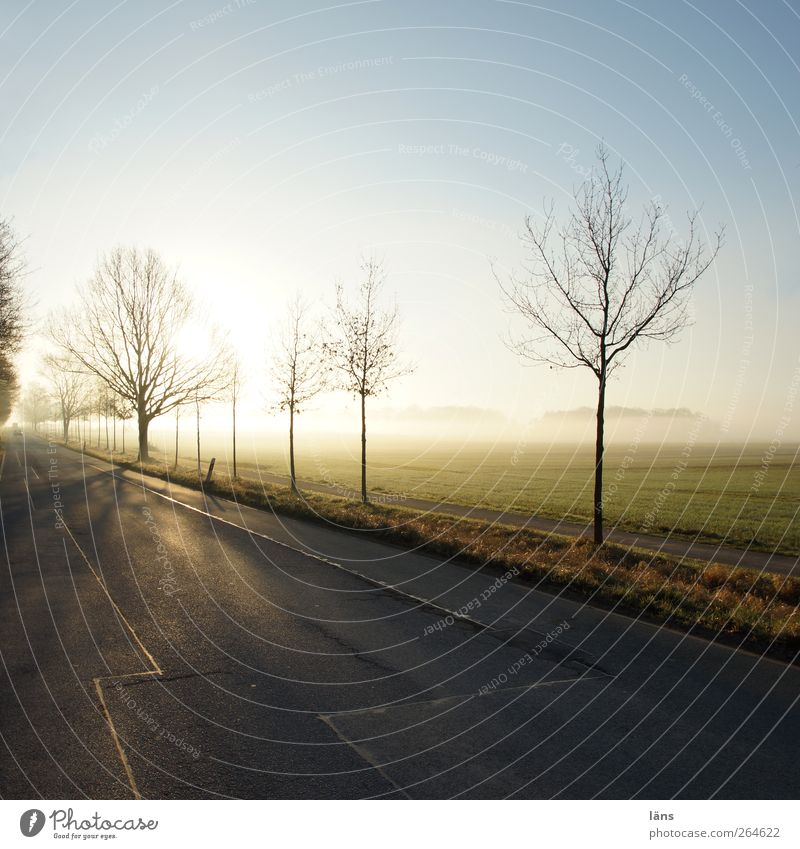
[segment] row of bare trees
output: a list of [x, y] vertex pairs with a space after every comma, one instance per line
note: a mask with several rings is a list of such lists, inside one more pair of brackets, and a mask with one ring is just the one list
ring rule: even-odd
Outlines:
[[60, 421], [62, 429], [62, 438], [67, 442], [72, 423], [96, 417], [97, 428], [96, 447], [100, 448], [104, 429], [106, 449], [116, 450], [116, 424], [132, 418], [132, 411], [124, 401], [112, 393], [107, 386], [82, 371], [76, 361], [61, 353], [50, 353], [43, 356], [41, 371], [47, 385], [34, 383], [28, 386], [23, 402], [23, 416], [36, 430], [40, 424], [47, 421]]
[[[205, 350], [188, 352], [179, 346], [180, 334], [194, 316], [195, 306], [188, 291], [155, 252], [120, 247], [101, 260], [89, 284], [78, 290], [76, 307], [66, 313], [50, 315], [47, 332], [58, 351], [44, 360], [66, 440], [71, 420], [87, 407], [87, 375], [99, 384], [101, 405], [123, 419], [130, 412], [137, 422], [139, 461], [150, 460], [148, 434], [151, 421], [174, 410], [176, 419], [176, 466], [178, 461], [178, 430], [181, 409], [193, 406], [197, 422], [198, 475], [200, 471], [200, 406], [227, 396], [232, 403], [233, 447], [233, 475], [237, 475], [236, 416], [243, 378], [241, 365], [223, 336], [210, 330]], [[291, 491], [297, 492], [295, 453], [295, 420], [317, 394], [330, 389], [344, 389], [359, 400], [361, 435], [361, 499], [367, 502], [367, 399], [383, 392], [392, 380], [412, 370], [400, 360], [397, 336], [398, 314], [396, 306], [386, 310], [381, 304], [385, 275], [381, 262], [371, 258], [362, 263], [362, 279], [352, 303], [341, 284], [337, 284], [335, 308], [326, 326], [311, 318], [308, 308], [299, 298], [290, 304], [271, 370], [278, 393], [276, 408], [288, 414]]]
[[[603, 541], [603, 477], [605, 400], [610, 379], [635, 347], [645, 341], [673, 341], [688, 322], [688, 300], [696, 283], [716, 258], [723, 237], [720, 231], [709, 249], [700, 241], [696, 214], [689, 214], [687, 238], [678, 240], [660, 203], [650, 202], [636, 223], [630, 216], [622, 168], [612, 169], [607, 148], [599, 147], [597, 165], [575, 193], [573, 211], [560, 227], [550, 204], [540, 217], [527, 216], [523, 238], [531, 259], [523, 275], [496, 276], [509, 310], [522, 320], [522, 329], [510, 338], [509, 346], [524, 358], [556, 368], [587, 368], [597, 380], [594, 501], [594, 541]], [[78, 406], [77, 375], [93, 375], [107, 390], [120, 416], [129, 410], [137, 421], [140, 461], [149, 460], [148, 429], [152, 419], [176, 411], [176, 465], [178, 411], [188, 404], [194, 405], [198, 421], [198, 473], [200, 405], [228, 393], [233, 415], [233, 471], [236, 476], [236, 411], [242, 384], [241, 368], [222, 337], [210, 332], [205, 350], [186, 353], [176, 342], [195, 309], [189, 292], [154, 251], [119, 248], [102, 260], [89, 284], [79, 292], [77, 307], [66, 315], [52, 316], [48, 331], [62, 354], [50, 363], [65, 434]], [[319, 393], [333, 388], [347, 391], [359, 400], [361, 432], [361, 500], [367, 502], [367, 401], [385, 390], [391, 381], [413, 370], [398, 356], [398, 309], [381, 306], [386, 273], [378, 260], [364, 260], [360, 284], [352, 300], [338, 283], [332, 318], [324, 326], [311, 319], [308, 307], [299, 299], [291, 303], [271, 370], [278, 389], [278, 409], [288, 414], [290, 485], [296, 493], [295, 420]], [[17, 300], [4, 294], [3, 245], [14, 257], [14, 240], [0, 227], [0, 340], [12, 351], [19, 321], [13, 317]]]
[[360, 491], [362, 503], [368, 502], [367, 473], [367, 400], [382, 393], [394, 379], [413, 372], [413, 367], [402, 360], [398, 343], [399, 316], [397, 306], [385, 308], [382, 304], [386, 273], [381, 261], [369, 257], [361, 265], [362, 278], [355, 297], [350, 301], [343, 285], [337, 282], [335, 306], [332, 318], [327, 327], [312, 324], [306, 305], [298, 298], [291, 304], [273, 368], [273, 377], [279, 389], [278, 408], [289, 415], [289, 457], [291, 490], [297, 492], [294, 438], [295, 419], [318, 394], [329, 389], [343, 390], [358, 399], [360, 416], [361, 468]]

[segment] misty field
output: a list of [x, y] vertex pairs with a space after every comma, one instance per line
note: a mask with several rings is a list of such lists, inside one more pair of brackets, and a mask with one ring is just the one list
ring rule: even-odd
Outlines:
[[[608, 527], [656, 534], [690, 536], [734, 546], [800, 554], [800, 450], [797, 444], [781, 446], [769, 459], [767, 444], [694, 445], [689, 452], [681, 445], [640, 445], [635, 449], [610, 446], [606, 453], [604, 485]], [[371, 492], [473, 505], [589, 522], [594, 465], [592, 449], [585, 446], [502, 445], [426, 447], [416, 440], [396, 440], [376, 436], [370, 444], [369, 483]], [[298, 479], [331, 486], [338, 494], [356, 498], [359, 480], [358, 445], [334, 439], [314, 440], [307, 437], [298, 443]], [[255, 442], [245, 437], [240, 440], [239, 475], [275, 482], [274, 475], [287, 475], [285, 451], [277, 438]], [[209, 438], [204, 445], [204, 463], [214, 452], [220, 472], [226, 473], [227, 441]], [[189, 442], [181, 448], [181, 465], [191, 465]]]

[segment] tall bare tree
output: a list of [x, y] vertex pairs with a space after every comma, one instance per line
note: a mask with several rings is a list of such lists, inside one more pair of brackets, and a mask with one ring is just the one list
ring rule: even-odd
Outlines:
[[635, 224], [626, 210], [628, 189], [622, 183], [623, 167], [610, 171], [608, 150], [602, 145], [598, 148], [598, 165], [574, 195], [574, 208], [568, 220], [560, 229], [556, 224], [552, 203], [546, 207], [542, 224], [527, 216], [524, 237], [532, 261], [523, 280], [513, 275], [508, 283], [497, 278], [510, 308], [524, 319], [529, 331], [511, 340], [511, 348], [525, 358], [559, 368], [587, 368], [595, 375], [598, 385], [593, 513], [595, 543], [603, 542], [603, 475], [605, 399], [608, 381], [635, 344], [649, 340], [671, 342], [688, 323], [688, 301], [694, 285], [715, 260], [723, 240], [720, 230], [709, 250], [697, 236], [697, 212], [688, 215], [688, 236], [680, 242], [671, 230], [664, 207], [652, 201]]
[[[202, 477], [201, 466], [201, 409], [203, 404], [209, 402], [218, 402], [223, 401], [230, 396], [232, 380], [237, 368], [237, 361], [231, 350], [226, 344], [221, 349], [221, 358], [225, 366], [213, 383], [208, 384], [204, 387], [202, 396], [198, 391], [193, 400], [196, 417], [196, 434], [197, 468], [198, 477]], [[176, 421], [176, 447], [177, 445], [177, 419]]]
[[386, 275], [382, 263], [372, 257], [362, 261], [363, 276], [355, 304], [348, 303], [342, 284], [337, 284], [335, 318], [331, 336], [324, 343], [325, 352], [330, 359], [331, 367], [338, 372], [340, 388], [353, 393], [360, 401], [361, 425], [361, 501], [368, 503], [367, 482], [367, 453], [366, 400], [383, 392], [391, 381], [412, 372], [414, 368], [400, 361], [397, 338], [399, 314], [396, 306], [386, 309], [379, 306]]
[[179, 437], [180, 415], [180, 406], [175, 406], [175, 440], [174, 463], [173, 468], [177, 471], [179, 459]]
[[115, 393], [134, 408], [138, 426], [139, 460], [149, 460], [148, 429], [151, 421], [182, 404], [200, 402], [216, 395], [228, 367], [223, 343], [210, 333], [202, 350], [188, 353], [179, 349], [180, 334], [194, 314], [193, 301], [188, 291], [154, 251], [118, 247], [100, 261], [93, 277], [78, 294], [78, 307], [63, 320], [52, 316], [48, 327], [52, 338], [86, 370], [100, 378]]
[[307, 404], [325, 388], [326, 371], [322, 361], [321, 335], [318, 326], [311, 321], [307, 304], [298, 296], [288, 304], [284, 327], [278, 337], [277, 349], [272, 360], [272, 376], [278, 392], [277, 409], [289, 413], [289, 450], [290, 486], [293, 493], [298, 494], [295, 460], [295, 417], [305, 410]]
[[0, 352], [0, 426], [4, 425], [10, 416], [12, 410], [18, 401], [19, 395], [19, 385], [17, 371], [13, 362], [9, 357]]
[[43, 375], [49, 383], [52, 395], [56, 403], [58, 415], [62, 422], [62, 433], [64, 442], [68, 442], [70, 425], [74, 421], [79, 422], [79, 417], [87, 413], [91, 407], [91, 389], [86, 373], [81, 373], [79, 364], [69, 356], [49, 354], [43, 358]]
[[25, 265], [21, 250], [21, 245], [9, 221], [0, 218], [0, 424], [5, 424], [18, 399], [19, 393], [18, 373], [13, 356], [18, 353], [21, 347], [26, 326], [24, 311], [24, 296], [21, 286]]
[[201, 416], [200, 412], [201, 404], [199, 397], [197, 395], [194, 399], [196, 419], [196, 454], [197, 472], [199, 480], [202, 476], [201, 465], [201, 428], [200, 424]]
[[25, 264], [21, 249], [21, 244], [8, 220], [0, 219], [0, 354], [8, 358], [17, 353], [21, 347], [26, 326], [25, 315], [25, 300], [21, 285], [25, 269]]
[[234, 355], [231, 361], [228, 390], [232, 411], [232, 447], [233, 477], [237, 478], [237, 446], [236, 442], [237, 434], [237, 406], [241, 393], [243, 378], [243, 371], [240, 359]]

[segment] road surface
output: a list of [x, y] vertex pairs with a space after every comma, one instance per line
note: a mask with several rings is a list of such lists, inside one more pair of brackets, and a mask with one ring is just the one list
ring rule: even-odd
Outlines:
[[796, 798], [800, 793], [798, 762], [800, 669], [544, 593], [492, 571], [475, 570], [331, 528], [280, 518], [129, 472], [27, 436], [8, 441], [0, 479], [0, 508], [6, 564], [0, 587], [0, 648], [2, 652], [0, 794], [5, 798], [505, 798]]

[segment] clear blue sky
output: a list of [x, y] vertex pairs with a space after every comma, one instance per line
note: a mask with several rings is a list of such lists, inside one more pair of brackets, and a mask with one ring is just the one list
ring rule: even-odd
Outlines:
[[[462, 2], [373, 0], [335, 5], [313, 2], [4, 2], [0, 31], [0, 209], [28, 239], [29, 283], [41, 315], [68, 302], [73, 286], [91, 273], [97, 254], [121, 242], [153, 246], [176, 265], [218, 322], [231, 328], [252, 373], [252, 411], [264, 405], [264, 344], [290, 293], [300, 290], [317, 303], [329, 302], [335, 278], [353, 282], [359, 254], [373, 251], [384, 257], [404, 318], [404, 344], [419, 366], [384, 403], [393, 407], [463, 405], [502, 411], [518, 424], [545, 410], [591, 404], [594, 388], [589, 376], [523, 367], [501, 342], [508, 325], [488, 263], [517, 267], [523, 257], [516, 237], [524, 215], [552, 196], [562, 211], [601, 139], [625, 163], [635, 203], [659, 194], [679, 232], [687, 209], [702, 207], [702, 225], [710, 232], [724, 223], [728, 242], [714, 270], [702, 281], [694, 302], [695, 324], [676, 346], [637, 351], [611, 389], [610, 403], [646, 407], [689, 407], [731, 424], [731, 433], [772, 435], [792, 390], [800, 353], [798, 280], [800, 151], [800, 4], [781, 0], [689, 2]], [[790, 431], [800, 437], [800, 399]], [[32, 352], [24, 362], [28, 375], [35, 369]], [[326, 417], [343, 406], [331, 398]]]

